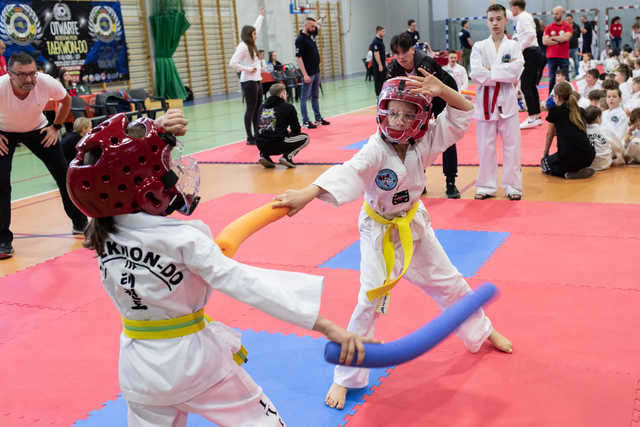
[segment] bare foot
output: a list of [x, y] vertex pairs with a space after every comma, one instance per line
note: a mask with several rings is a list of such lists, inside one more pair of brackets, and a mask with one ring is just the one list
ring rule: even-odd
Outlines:
[[330, 407], [338, 409], [343, 409], [345, 404], [346, 398], [347, 388], [339, 385], [334, 382], [331, 386], [325, 398], [325, 403]]
[[513, 349], [513, 346], [510, 340], [509, 340], [498, 332], [498, 331], [494, 329], [488, 338], [488, 341], [490, 341], [496, 349], [506, 353], [512, 353]]

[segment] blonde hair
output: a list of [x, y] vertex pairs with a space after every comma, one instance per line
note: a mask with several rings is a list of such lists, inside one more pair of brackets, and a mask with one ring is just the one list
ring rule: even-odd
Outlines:
[[562, 101], [562, 104], [566, 104], [569, 109], [569, 118], [571, 122], [583, 132], [586, 132], [586, 126], [581, 114], [576, 97], [573, 94], [572, 86], [567, 82], [560, 82], [553, 89], [554, 93], [558, 99]]
[[77, 133], [81, 133], [84, 130], [88, 128], [90, 129], [92, 126], [91, 120], [88, 118], [84, 117], [80, 117], [76, 119], [75, 120], [73, 126], [73, 131]]

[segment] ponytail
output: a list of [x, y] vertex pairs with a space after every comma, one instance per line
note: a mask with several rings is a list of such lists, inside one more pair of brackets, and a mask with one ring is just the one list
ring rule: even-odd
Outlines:
[[583, 132], [586, 132], [586, 126], [578, 105], [576, 97], [570, 84], [566, 82], [561, 82], [556, 85], [553, 90], [557, 98], [562, 101], [562, 104], [566, 104], [569, 110], [569, 119], [575, 126]]
[[83, 247], [95, 250], [98, 256], [102, 255], [104, 252], [104, 247], [105, 241], [109, 233], [114, 233], [116, 229], [113, 217], [109, 216], [110, 217], [96, 218], [92, 218], [89, 223], [85, 231], [85, 240], [83, 243]]

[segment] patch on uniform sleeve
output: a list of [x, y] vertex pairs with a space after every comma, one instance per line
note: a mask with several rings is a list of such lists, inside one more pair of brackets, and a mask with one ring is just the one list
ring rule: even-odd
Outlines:
[[386, 191], [391, 191], [396, 187], [398, 183], [398, 179], [397, 175], [393, 170], [389, 169], [381, 169], [377, 174], [375, 178], [375, 182], [378, 187]]
[[403, 190], [405, 191], [398, 192], [393, 195], [392, 201], [393, 205], [396, 205], [409, 202], [409, 194], [408, 190]]

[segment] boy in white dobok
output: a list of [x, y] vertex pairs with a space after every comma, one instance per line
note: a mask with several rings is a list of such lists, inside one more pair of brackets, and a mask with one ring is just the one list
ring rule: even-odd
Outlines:
[[[296, 213], [316, 197], [337, 205], [360, 199], [364, 194], [364, 203], [359, 218], [361, 260], [360, 289], [357, 302], [347, 329], [369, 337], [374, 335], [376, 322], [389, 306], [389, 298], [398, 279], [403, 276], [433, 298], [443, 310], [472, 290], [462, 276], [451, 263], [434, 234], [427, 211], [420, 199], [425, 183], [424, 168], [431, 164], [442, 152], [462, 138], [472, 119], [473, 104], [423, 69], [418, 69], [425, 77], [397, 77], [385, 82], [378, 100], [377, 131], [353, 158], [324, 172], [314, 183], [300, 190], [289, 190], [275, 198], [281, 201], [274, 206], [290, 206], [290, 216]], [[476, 352], [487, 339], [499, 350], [511, 353], [512, 343], [496, 331], [482, 310], [478, 310], [458, 328], [457, 333], [471, 352]], [[369, 382], [369, 369], [336, 366], [332, 383], [324, 401], [328, 406], [343, 409], [348, 388], [364, 388]], [[438, 96], [448, 104], [435, 120], [429, 121], [433, 99]], [[394, 253], [394, 259], [387, 270], [386, 260], [389, 253]], [[391, 223], [397, 224], [397, 230], [391, 230]]]
[[466, 69], [458, 63], [458, 57], [457, 52], [451, 50], [448, 54], [448, 64], [442, 67], [442, 69], [449, 73], [453, 77], [456, 82], [457, 86], [459, 92], [468, 88], [468, 75]]
[[476, 199], [485, 199], [496, 195], [498, 171], [496, 155], [496, 141], [499, 134], [503, 145], [503, 160], [502, 185], [510, 200], [520, 200], [522, 193], [521, 160], [521, 138], [517, 99], [517, 83], [524, 68], [524, 60], [519, 43], [505, 37], [504, 29], [507, 22], [505, 8], [498, 4], [492, 4], [487, 10], [487, 24], [491, 32], [491, 37], [474, 44], [471, 55], [471, 79], [480, 85], [476, 91], [474, 116], [477, 120], [477, 137], [479, 160], [479, 169], [476, 181]]
[[610, 140], [614, 158], [613, 165], [620, 165], [625, 163], [624, 157], [625, 141], [629, 128], [629, 121], [627, 115], [621, 106], [621, 91], [617, 88], [606, 90], [606, 101], [609, 108], [602, 113], [602, 123], [601, 127], [603, 135]]

